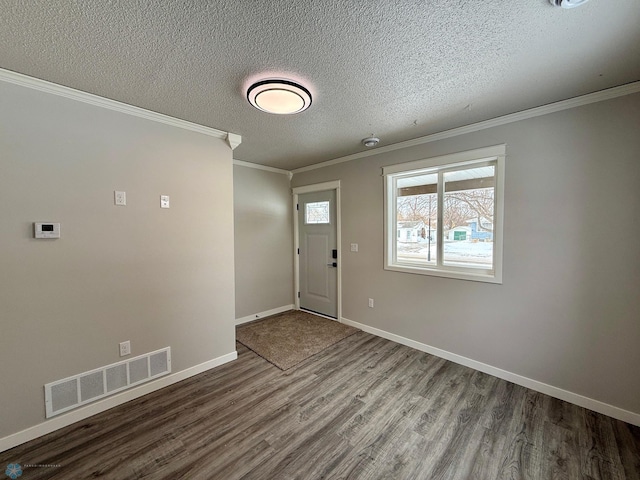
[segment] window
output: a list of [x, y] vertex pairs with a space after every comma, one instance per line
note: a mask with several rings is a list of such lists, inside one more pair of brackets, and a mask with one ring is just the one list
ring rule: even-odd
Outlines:
[[330, 224], [330, 201], [322, 201], [318, 202], [309, 203], [305, 204], [305, 224]]
[[383, 169], [385, 180], [385, 269], [404, 272], [497, 283], [502, 283], [502, 225], [505, 145], [491, 147], [387, 167]]

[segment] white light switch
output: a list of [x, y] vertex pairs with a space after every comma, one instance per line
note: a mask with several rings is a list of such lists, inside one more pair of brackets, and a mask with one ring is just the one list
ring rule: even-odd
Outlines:
[[122, 206], [126, 206], [126, 192], [122, 191], [115, 191], [114, 194], [114, 201], [115, 205]]
[[351, 243], [350, 247], [351, 252], [358, 252], [358, 244], [356, 243]]
[[161, 208], [170, 208], [170, 197], [167, 195], [161, 195], [160, 200], [161, 200], [160, 203]]

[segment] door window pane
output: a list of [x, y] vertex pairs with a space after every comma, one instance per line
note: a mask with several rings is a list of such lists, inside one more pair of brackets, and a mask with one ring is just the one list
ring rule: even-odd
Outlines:
[[323, 201], [321, 202], [306, 203], [305, 208], [305, 224], [330, 224], [330, 201]]

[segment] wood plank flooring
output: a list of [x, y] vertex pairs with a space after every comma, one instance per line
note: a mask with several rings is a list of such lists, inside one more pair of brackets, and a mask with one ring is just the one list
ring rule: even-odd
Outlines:
[[[238, 360], [136, 400], [0, 454], [0, 468], [13, 461], [24, 466], [22, 479], [253, 479], [257, 480], [368, 479], [640, 479], [640, 428], [613, 419], [453, 363], [360, 331], [284, 373], [238, 343]], [[56, 465], [60, 467], [24, 467], [26, 465]]]

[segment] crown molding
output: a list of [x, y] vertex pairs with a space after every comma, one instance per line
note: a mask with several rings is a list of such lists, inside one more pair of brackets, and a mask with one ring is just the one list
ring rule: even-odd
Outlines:
[[190, 122], [106, 98], [22, 74], [0, 68], [0, 81], [6, 82], [74, 100], [133, 116], [172, 126], [228, 141], [232, 149], [232, 144], [239, 145], [241, 141], [241, 136]]
[[236, 165], [256, 169], [276, 173], [282, 174], [290, 176], [291, 172], [286, 170], [262, 165], [233, 159], [233, 164]]
[[234, 150], [241, 144], [242, 140], [241, 136], [237, 134], [232, 133], [228, 133], [226, 136], [226, 140], [231, 149]]
[[640, 92], [640, 80], [628, 84], [557, 102], [472, 124], [421, 137], [357, 153], [316, 164], [292, 170], [292, 174], [296, 174], [314, 170], [354, 160], [424, 144], [486, 129], [570, 109]]

